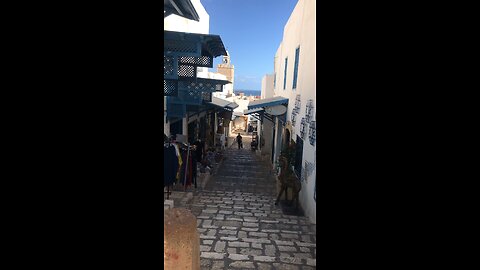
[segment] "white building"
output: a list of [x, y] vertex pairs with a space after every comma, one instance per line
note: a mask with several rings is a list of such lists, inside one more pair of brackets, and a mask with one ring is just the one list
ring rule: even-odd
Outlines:
[[[316, 92], [316, 0], [299, 0], [284, 28], [283, 38], [276, 52], [274, 59], [274, 96], [288, 98], [288, 106], [286, 114], [286, 120], [285, 124], [275, 117], [274, 146], [274, 161], [278, 158], [282, 149], [287, 145], [295, 144], [297, 155], [295, 167], [296, 173], [300, 176], [302, 183], [302, 188], [300, 192], [300, 203], [305, 213], [309, 218], [311, 222], [316, 223], [316, 121], [315, 116]], [[267, 91], [265, 91], [265, 98], [268, 98]], [[264, 126], [264, 130], [270, 127]]]
[[[164, 30], [170, 31], [191, 33], [200, 34], [209, 34], [209, 15], [199, 0], [190, 0], [199, 18], [199, 21], [189, 19], [173, 14], [164, 18]], [[189, 130], [197, 134], [205, 131], [204, 123], [207, 116], [205, 112], [184, 117], [181, 119], [168, 122], [165, 113], [164, 116], [164, 132], [166, 136], [175, 135], [173, 130], [181, 131], [182, 135], [195, 137]], [[197, 67], [197, 77], [202, 78], [220, 80], [228, 80], [228, 76], [218, 73], [210, 72], [207, 67]], [[227, 97], [230, 92], [233, 92], [233, 84], [225, 84], [222, 92], [214, 92], [212, 96], [224, 99]], [[215, 134], [217, 130], [217, 117], [215, 114], [214, 126]], [[167, 98], [165, 96], [164, 101], [164, 110], [166, 111]]]

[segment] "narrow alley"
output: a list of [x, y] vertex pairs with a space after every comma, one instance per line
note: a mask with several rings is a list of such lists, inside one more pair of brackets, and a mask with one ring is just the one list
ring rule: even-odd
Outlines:
[[217, 171], [208, 182], [203, 190], [194, 192], [193, 198], [186, 205], [180, 206], [190, 209], [197, 218], [197, 227], [200, 235], [201, 269], [315, 269], [316, 263], [316, 226], [310, 223], [306, 217], [298, 216], [284, 215], [280, 206], [275, 206], [277, 191], [275, 176], [274, 172], [249, 148], [250, 140], [244, 135], [244, 149], [238, 149], [236, 142], [224, 151], [224, 159]]

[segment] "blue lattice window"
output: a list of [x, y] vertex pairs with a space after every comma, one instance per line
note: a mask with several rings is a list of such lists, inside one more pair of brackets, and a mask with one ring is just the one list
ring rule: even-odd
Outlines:
[[295, 89], [296, 89], [297, 85], [298, 67], [299, 61], [299, 53], [300, 47], [298, 47], [295, 52], [294, 72], [293, 75], [293, 84], [292, 88]]
[[314, 121], [312, 120], [309, 126], [309, 141], [312, 146], [315, 146], [316, 138], [316, 121]]

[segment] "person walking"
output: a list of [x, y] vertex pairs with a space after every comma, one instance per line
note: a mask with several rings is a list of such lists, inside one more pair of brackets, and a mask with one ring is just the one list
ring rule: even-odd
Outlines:
[[238, 149], [239, 149], [243, 148], [242, 137], [239, 132], [236, 138], [238, 145]]

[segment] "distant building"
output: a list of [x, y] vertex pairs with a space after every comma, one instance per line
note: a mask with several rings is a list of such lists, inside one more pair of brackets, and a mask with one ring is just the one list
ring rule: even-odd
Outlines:
[[262, 79], [261, 90], [261, 94], [260, 98], [265, 99], [265, 98], [269, 98], [274, 96], [274, 74], [266, 74]]

